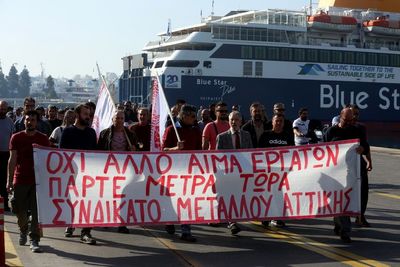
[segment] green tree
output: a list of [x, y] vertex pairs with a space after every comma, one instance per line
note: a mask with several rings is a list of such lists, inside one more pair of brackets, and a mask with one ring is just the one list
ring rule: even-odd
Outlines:
[[32, 84], [30, 74], [29, 76], [29, 72], [26, 68], [26, 65], [20, 75], [19, 84], [19, 88], [18, 97], [24, 98], [25, 97], [30, 95], [30, 88]]
[[47, 98], [57, 98], [57, 95], [55, 89], [55, 83], [53, 77], [50, 75], [49, 75], [46, 80], [46, 83], [45, 94]]
[[7, 77], [9, 93], [10, 98], [11, 97], [15, 97], [17, 94], [19, 90], [19, 77], [18, 72], [15, 66], [13, 64], [10, 69], [9, 73]]
[[0, 68], [0, 98], [4, 98], [9, 96], [8, 88], [8, 84], [4, 74], [2, 70], [2, 68]]

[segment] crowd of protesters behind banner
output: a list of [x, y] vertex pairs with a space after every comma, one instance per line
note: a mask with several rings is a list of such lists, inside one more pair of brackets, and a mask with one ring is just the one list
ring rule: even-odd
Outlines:
[[[0, 101], [0, 130], [2, 137], [0, 143], [0, 168], [1, 194], [5, 201], [5, 210], [9, 212], [8, 198], [12, 196], [10, 204], [17, 217], [20, 231], [19, 245], [26, 245], [29, 234], [30, 247], [33, 252], [41, 252], [39, 245], [40, 235], [38, 227], [32, 145], [34, 142], [41, 145], [73, 149], [127, 151], [150, 151], [151, 110], [128, 101], [117, 104], [111, 127], [102, 131], [98, 140], [95, 132], [91, 127], [96, 105], [92, 102], [83, 103], [75, 107], [59, 108], [55, 105], [37, 106], [34, 98], [28, 97], [24, 101], [24, 106], [13, 108], [4, 101]], [[299, 108], [298, 116], [293, 122], [285, 116], [285, 105], [281, 103], [274, 103], [270, 119], [264, 105], [257, 101], [249, 106], [250, 117], [246, 120], [239, 110], [239, 106], [233, 102], [230, 110], [225, 102], [214, 103], [198, 109], [182, 100], [178, 100], [171, 109], [172, 119], [168, 118], [163, 139], [163, 150], [202, 150], [256, 148], [298, 145], [306, 145], [311, 143], [359, 138], [361, 144], [356, 151], [363, 156], [361, 174], [361, 216], [357, 217], [355, 222], [358, 226], [367, 227], [371, 226], [364, 217], [368, 199], [368, 173], [373, 167], [367, 139], [366, 128], [358, 121], [359, 109], [354, 105], [346, 105], [334, 119], [336, 123], [327, 128], [323, 129], [321, 122], [309, 119], [309, 113], [307, 107]], [[349, 216], [334, 217], [334, 232], [345, 242], [350, 242], [351, 221]], [[80, 237], [82, 242], [93, 245], [97, 242], [91, 235], [91, 228], [83, 228]], [[190, 225], [181, 225], [182, 239], [193, 243], [197, 239], [192, 235]], [[262, 221], [264, 227], [286, 227], [285, 221]], [[228, 226], [232, 234], [237, 234], [242, 230], [236, 222], [230, 222]], [[166, 229], [169, 234], [175, 234], [175, 227], [167, 224]], [[65, 237], [71, 237], [74, 229], [66, 228]], [[122, 226], [117, 229], [122, 233], [129, 233], [129, 228]], [[173, 126], [177, 128], [181, 141], [176, 138]], [[209, 224], [215, 226], [219, 224]]]

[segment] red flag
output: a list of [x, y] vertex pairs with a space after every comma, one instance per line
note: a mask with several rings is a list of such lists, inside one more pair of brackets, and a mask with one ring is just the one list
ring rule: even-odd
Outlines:
[[167, 116], [170, 115], [171, 116], [169, 108], [163, 89], [161, 85], [158, 77], [153, 80], [152, 85], [152, 107], [151, 126], [152, 124], [151, 131], [151, 136], [150, 151], [161, 151], [162, 144], [162, 140], [165, 130], [165, 125], [167, 120]]

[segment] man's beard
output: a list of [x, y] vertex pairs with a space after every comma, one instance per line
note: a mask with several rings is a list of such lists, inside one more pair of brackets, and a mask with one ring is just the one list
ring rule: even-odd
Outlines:
[[228, 121], [229, 119], [228, 115], [222, 115], [221, 117], [220, 115], [220, 120], [224, 121]]
[[83, 126], [89, 126], [90, 122], [90, 120], [89, 119], [85, 120], [86, 119], [79, 118], [79, 124], [81, 124]]
[[36, 129], [30, 125], [28, 125], [26, 129], [26, 131], [31, 132], [35, 131]]
[[261, 121], [262, 120], [262, 116], [257, 114], [258, 115], [254, 115], [254, 121]]

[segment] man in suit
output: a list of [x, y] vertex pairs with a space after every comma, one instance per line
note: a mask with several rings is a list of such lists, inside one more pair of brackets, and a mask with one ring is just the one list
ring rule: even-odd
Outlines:
[[[216, 147], [217, 150], [226, 149], [244, 149], [253, 147], [250, 133], [241, 129], [242, 119], [242, 115], [237, 111], [232, 111], [229, 115], [229, 121], [230, 129], [218, 135], [216, 141], [217, 142]], [[241, 231], [240, 227], [234, 222], [229, 222], [228, 227], [233, 235], [235, 235]]]

